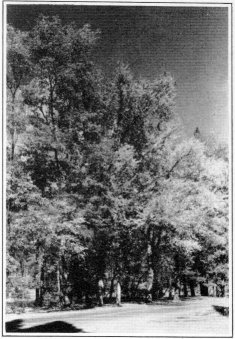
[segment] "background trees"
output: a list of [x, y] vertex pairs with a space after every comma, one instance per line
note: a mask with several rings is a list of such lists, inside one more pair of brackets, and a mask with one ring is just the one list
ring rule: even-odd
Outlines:
[[[167, 289], [170, 297], [193, 292], [197, 282], [206, 288], [206, 283], [213, 282], [216, 286], [223, 296], [227, 282], [228, 246], [228, 159], [221, 150], [221, 146], [211, 147], [210, 142], [202, 141], [198, 133], [190, 139], [183, 134], [174, 109], [175, 85], [170, 75], [164, 74], [152, 81], [134, 78], [128, 66], [120, 64], [108, 80], [92, 61], [92, 50], [96, 45], [100, 32], [91, 30], [88, 24], [79, 30], [74, 24], [63, 26], [59, 18], [40, 17], [31, 33], [18, 32], [9, 26], [8, 40], [8, 163], [7, 210], [8, 214], [7, 235], [8, 265], [7, 269], [9, 292], [21, 289], [35, 288], [36, 304], [41, 305], [59, 304], [66, 305], [84, 300], [89, 304], [96, 295], [110, 299], [114, 296], [115, 287], [119, 283], [126, 298], [144, 297], [150, 300], [163, 296]], [[22, 277], [21, 283], [13, 284], [17, 277]], [[16, 135], [20, 143], [16, 149]]]

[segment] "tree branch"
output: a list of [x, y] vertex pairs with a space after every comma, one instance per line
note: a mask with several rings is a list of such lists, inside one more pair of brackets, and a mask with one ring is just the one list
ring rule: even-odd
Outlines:
[[189, 156], [190, 152], [191, 154], [192, 148], [189, 149], [191, 150], [187, 151], [189, 152], [181, 156], [181, 158], [179, 158], [167, 173], [165, 176], [167, 179], [169, 178], [171, 173], [173, 172], [175, 168], [185, 157]]

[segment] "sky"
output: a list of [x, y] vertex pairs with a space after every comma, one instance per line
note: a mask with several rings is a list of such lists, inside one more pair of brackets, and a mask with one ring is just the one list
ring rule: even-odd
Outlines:
[[128, 63], [135, 76], [144, 78], [153, 79], [166, 71], [172, 75], [176, 82], [177, 93], [175, 110], [179, 114], [187, 134], [191, 136], [197, 126], [204, 136], [213, 134], [221, 141], [228, 142], [230, 123], [229, 115], [230, 105], [228, 98], [229, 85], [228, 80], [228, 7], [208, 7], [138, 6], [58, 5], [43, 5], [29, 4], [25, 5], [7, 5], [7, 22], [17, 28], [23, 30], [31, 30], [39, 14], [59, 16], [64, 24], [74, 22], [80, 27], [89, 22], [92, 29], [101, 29], [101, 36], [94, 57], [97, 63], [107, 72], [111, 72], [119, 60]]

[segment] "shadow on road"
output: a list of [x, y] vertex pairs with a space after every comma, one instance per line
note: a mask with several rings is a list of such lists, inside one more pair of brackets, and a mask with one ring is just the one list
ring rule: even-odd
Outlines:
[[213, 307], [216, 311], [225, 316], [229, 316], [229, 307], [219, 306], [213, 305]]
[[56, 321], [28, 328], [24, 328], [22, 329], [23, 324], [23, 320], [22, 319], [18, 319], [8, 322], [6, 322], [6, 332], [35, 333], [76, 333], [80, 332], [85, 333], [82, 329], [78, 329], [72, 325], [66, 322], [62, 321]]

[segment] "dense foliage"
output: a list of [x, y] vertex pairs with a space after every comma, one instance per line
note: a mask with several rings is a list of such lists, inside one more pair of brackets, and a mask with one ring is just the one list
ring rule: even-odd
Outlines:
[[82, 301], [90, 304], [97, 297], [100, 303], [113, 297], [117, 286], [121, 287], [123, 297], [133, 299], [142, 297], [149, 299], [162, 297], [167, 290], [170, 298], [177, 294], [194, 295], [196, 285], [200, 283], [203, 293], [210, 283], [215, 285], [219, 294], [224, 295], [228, 279], [228, 158], [225, 147], [202, 139], [198, 130], [192, 138], [185, 137], [174, 111], [175, 85], [170, 75], [164, 74], [152, 81], [134, 78], [128, 66], [119, 64], [111, 77], [105, 77], [92, 60], [92, 51], [97, 45], [100, 32], [94, 31], [87, 25], [80, 29], [73, 24], [64, 26], [58, 17], [40, 17], [31, 32], [20, 32], [8, 26], [7, 77], [8, 96], [7, 117], [7, 176], [7, 291], [13, 295], [23, 295], [29, 289], [35, 288], [36, 304], [49, 306], [53, 304], [65, 305]]

